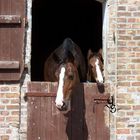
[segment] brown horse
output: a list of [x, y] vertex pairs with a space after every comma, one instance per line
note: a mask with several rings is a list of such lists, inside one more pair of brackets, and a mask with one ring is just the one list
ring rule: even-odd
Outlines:
[[87, 56], [88, 66], [87, 77], [87, 81], [92, 82], [96, 82], [100, 84], [103, 84], [103, 62], [102, 53], [102, 49], [100, 49], [97, 53], [93, 53], [91, 49], [89, 49], [88, 52]]
[[54, 50], [51, 54], [46, 60], [44, 67], [44, 80], [47, 81], [54, 82], [58, 82], [58, 86], [55, 103], [56, 103], [57, 108], [61, 110], [66, 110], [70, 108], [70, 99], [74, 86], [80, 82], [81, 81], [85, 81], [86, 79], [86, 72], [85, 61], [82, 53], [80, 49], [70, 38], [66, 38], [60, 46]]

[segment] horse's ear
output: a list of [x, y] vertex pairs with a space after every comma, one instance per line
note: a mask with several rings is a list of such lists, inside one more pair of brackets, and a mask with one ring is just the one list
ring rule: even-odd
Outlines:
[[93, 53], [91, 49], [89, 49], [87, 55], [87, 60], [89, 60], [90, 56], [94, 54]]
[[98, 54], [102, 55], [102, 48], [100, 48], [98, 52]]
[[57, 55], [55, 54], [57, 53], [53, 53], [53, 58], [56, 63], [59, 63], [61, 60], [59, 56]]

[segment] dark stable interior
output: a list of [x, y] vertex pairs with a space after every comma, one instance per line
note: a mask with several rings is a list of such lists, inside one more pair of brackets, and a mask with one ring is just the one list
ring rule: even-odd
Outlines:
[[32, 13], [32, 51], [31, 56], [32, 54], [31, 61], [31, 81], [43, 81], [43, 73], [44, 62], [51, 52], [61, 44], [66, 37], [68, 37], [72, 39], [81, 49], [84, 55], [86, 60], [88, 48], [92, 48], [93, 52], [97, 52], [101, 47], [102, 49], [102, 4], [93, 0], [38, 0], [34, 0], [33, 2]]

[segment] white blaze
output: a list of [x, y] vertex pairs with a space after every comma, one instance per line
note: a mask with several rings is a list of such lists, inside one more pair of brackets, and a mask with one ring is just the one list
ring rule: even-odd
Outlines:
[[63, 106], [63, 91], [64, 79], [65, 73], [65, 69], [63, 66], [60, 71], [59, 79], [59, 83], [57, 93], [55, 102], [57, 107], [60, 108]]
[[103, 83], [103, 78], [99, 65], [99, 60], [97, 58], [95, 63], [96, 67], [97, 79], [99, 83]]

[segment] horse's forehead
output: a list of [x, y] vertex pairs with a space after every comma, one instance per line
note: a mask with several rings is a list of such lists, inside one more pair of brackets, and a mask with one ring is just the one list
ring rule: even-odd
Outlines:
[[68, 67], [73, 67], [73, 64], [69, 62], [65, 65]]
[[98, 58], [94, 56], [90, 59], [90, 61], [89, 62], [94, 65]]

